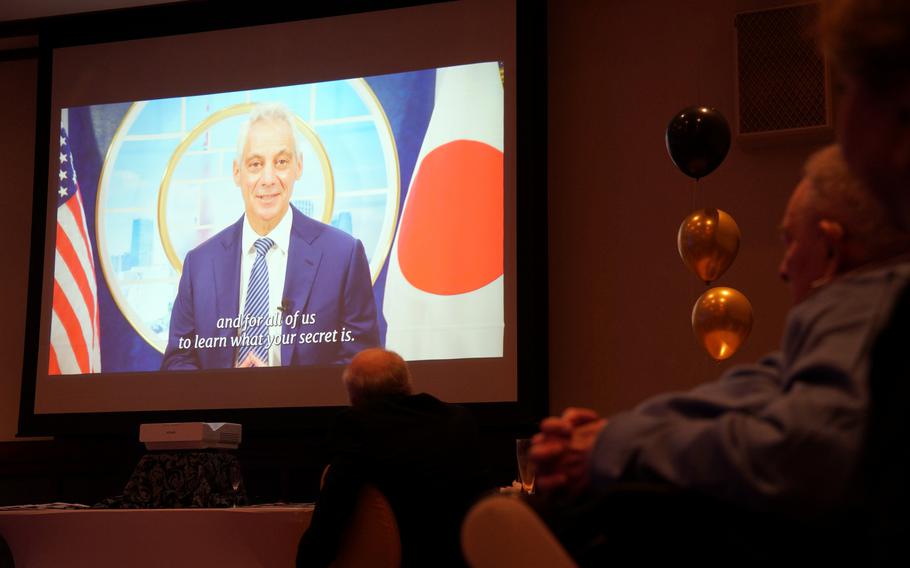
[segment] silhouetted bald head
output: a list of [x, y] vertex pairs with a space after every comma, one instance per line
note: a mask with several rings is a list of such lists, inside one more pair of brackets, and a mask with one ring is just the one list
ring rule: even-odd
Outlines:
[[347, 389], [351, 404], [356, 405], [364, 401], [391, 395], [408, 395], [412, 393], [410, 372], [406, 363], [397, 353], [380, 348], [371, 348], [362, 351], [356, 355], [345, 369], [342, 376], [343, 381]]

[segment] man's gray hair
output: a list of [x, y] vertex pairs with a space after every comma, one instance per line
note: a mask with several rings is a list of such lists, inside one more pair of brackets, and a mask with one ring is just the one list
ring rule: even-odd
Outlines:
[[857, 253], [864, 257], [853, 260], [862, 263], [883, 258], [899, 251], [908, 244], [908, 234], [900, 230], [895, 220], [883, 204], [867, 190], [862, 181], [850, 172], [839, 145], [832, 144], [813, 154], [807, 161], [804, 168], [804, 177], [809, 180], [811, 196], [809, 208], [817, 219], [826, 219], [842, 224], [845, 239], [858, 249]]
[[294, 113], [284, 104], [279, 102], [257, 103], [250, 112], [247, 119], [240, 127], [237, 143], [236, 154], [236, 159], [239, 163], [243, 157], [243, 153], [250, 127], [257, 122], [263, 120], [276, 120], [285, 122], [290, 128], [293, 136], [294, 146], [294, 154], [295, 158], [299, 157], [302, 146], [298, 132], [295, 126]]

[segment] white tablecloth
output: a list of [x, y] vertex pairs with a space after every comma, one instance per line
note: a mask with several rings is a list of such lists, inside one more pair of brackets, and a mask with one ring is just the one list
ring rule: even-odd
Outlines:
[[312, 507], [254, 507], [231, 509], [82, 510], [28, 510], [0, 511], [0, 533], [6, 540], [13, 554], [16, 568], [103, 567], [108, 566], [141, 568], [152, 567], [293, 567], [298, 541], [311, 520]]

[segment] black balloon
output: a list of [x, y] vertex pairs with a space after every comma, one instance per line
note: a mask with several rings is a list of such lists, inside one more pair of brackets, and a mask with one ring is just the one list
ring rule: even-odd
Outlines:
[[706, 107], [692, 106], [679, 111], [668, 124], [666, 132], [666, 145], [672, 161], [683, 173], [693, 178], [698, 179], [711, 173], [722, 163], [729, 149], [731, 138], [729, 126], [722, 114], [716, 110]]

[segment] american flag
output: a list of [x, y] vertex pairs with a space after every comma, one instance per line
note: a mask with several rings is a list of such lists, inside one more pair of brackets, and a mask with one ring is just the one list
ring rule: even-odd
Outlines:
[[88, 233], [84, 210], [66, 130], [61, 127], [58, 177], [59, 181], [56, 234], [54, 282], [49, 371], [50, 375], [96, 373], [101, 371], [100, 356], [100, 332], [98, 322], [98, 305], [93, 253]]

